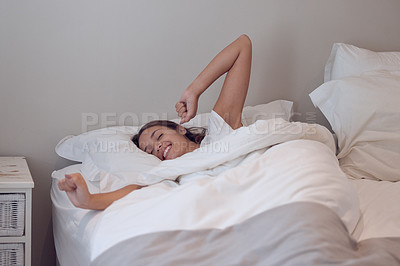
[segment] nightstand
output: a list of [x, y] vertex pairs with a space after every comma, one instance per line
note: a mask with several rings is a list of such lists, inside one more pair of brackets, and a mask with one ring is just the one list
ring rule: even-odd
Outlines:
[[31, 225], [32, 203], [32, 189], [34, 185], [27, 163], [24, 157], [0, 157], [0, 265], [20, 265], [31, 266]]

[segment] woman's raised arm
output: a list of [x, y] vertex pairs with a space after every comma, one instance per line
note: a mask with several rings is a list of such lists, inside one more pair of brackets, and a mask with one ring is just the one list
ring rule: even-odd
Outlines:
[[225, 73], [227, 73], [221, 92], [213, 109], [216, 112], [234, 129], [242, 127], [241, 118], [242, 111], [246, 97], [250, 78], [252, 54], [252, 46], [251, 41], [248, 36], [242, 35], [237, 39], [225, 48], [218, 54], [213, 59], [189, 86], [182, 95], [179, 102], [175, 106], [182, 123], [187, 122], [195, 116], [197, 111], [197, 103], [200, 95], [216, 80]]

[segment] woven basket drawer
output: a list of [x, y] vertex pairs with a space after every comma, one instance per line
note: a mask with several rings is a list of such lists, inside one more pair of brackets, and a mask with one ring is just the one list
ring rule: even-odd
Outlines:
[[0, 243], [0, 265], [3, 266], [23, 266], [24, 264], [24, 244], [20, 243]]
[[15, 193], [17, 194], [0, 194], [0, 236], [22, 236], [24, 233], [24, 221], [25, 199], [25, 194]]

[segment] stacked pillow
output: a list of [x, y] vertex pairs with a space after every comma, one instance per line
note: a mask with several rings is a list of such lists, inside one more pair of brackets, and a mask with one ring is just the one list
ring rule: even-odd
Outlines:
[[330, 56], [325, 67], [324, 82], [327, 82], [331, 80], [339, 79], [351, 76], [356, 76], [362, 73], [375, 70], [385, 70], [392, 71], [390, 70], [398, 71], [400, 62], [400, 52], [376, 52], [361, 48], [352, 45], [341, 43], [334, 43]]
[[349, 45], [340, 43], [333, 46], [332, 52], [325, 69], [325, 83], [312, 92], [310, 96], [315, 106], [320, 109], [331, 125], [333, 130], [337, 136], [339, 149], [338, 158], [343, 171], [351, 178], [360, 179], [365, 178], [377, 180], [400, 181], [400, 52], [375, 52]]

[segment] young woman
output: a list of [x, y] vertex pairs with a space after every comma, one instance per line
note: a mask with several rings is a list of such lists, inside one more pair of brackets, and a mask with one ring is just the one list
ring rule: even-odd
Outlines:
[[[157, 157], [161, 160], [167, 160], [174, 159], [197, 149], [202, 145], [208, 144], [221, 138], [230, 132], [242, 126], [241, 119], [242, 111], [247, 94], [250, 77], [252, 53], [252, 45], [248, 36], [242, 35], [219, 53], [184, 91], [179, 101], [175, 106], [178, 115], [181, 119], [180, 124], [190, 121], [196, 115], [199, 97], [211, 84], [221, 76], [227, 73], [219, 96], [210, 116], [207, 135], [205, 132], [196, 133], [189, 129], [170, 121], [153, 121], [142, 127], [138, 134], [133, 137], [133, 142], [142, 150]], [[123, 197], [134, 190], [142, 188], [143, 187], [133, 184], [109, 193], [90, 194], [86, 184], [80, 173], [68, 175], [58, 183], [59, 189], [65, 191], [73, 204], [77, 207], [87, 209], [102, 210], [106, 208], [113, 202]]]

